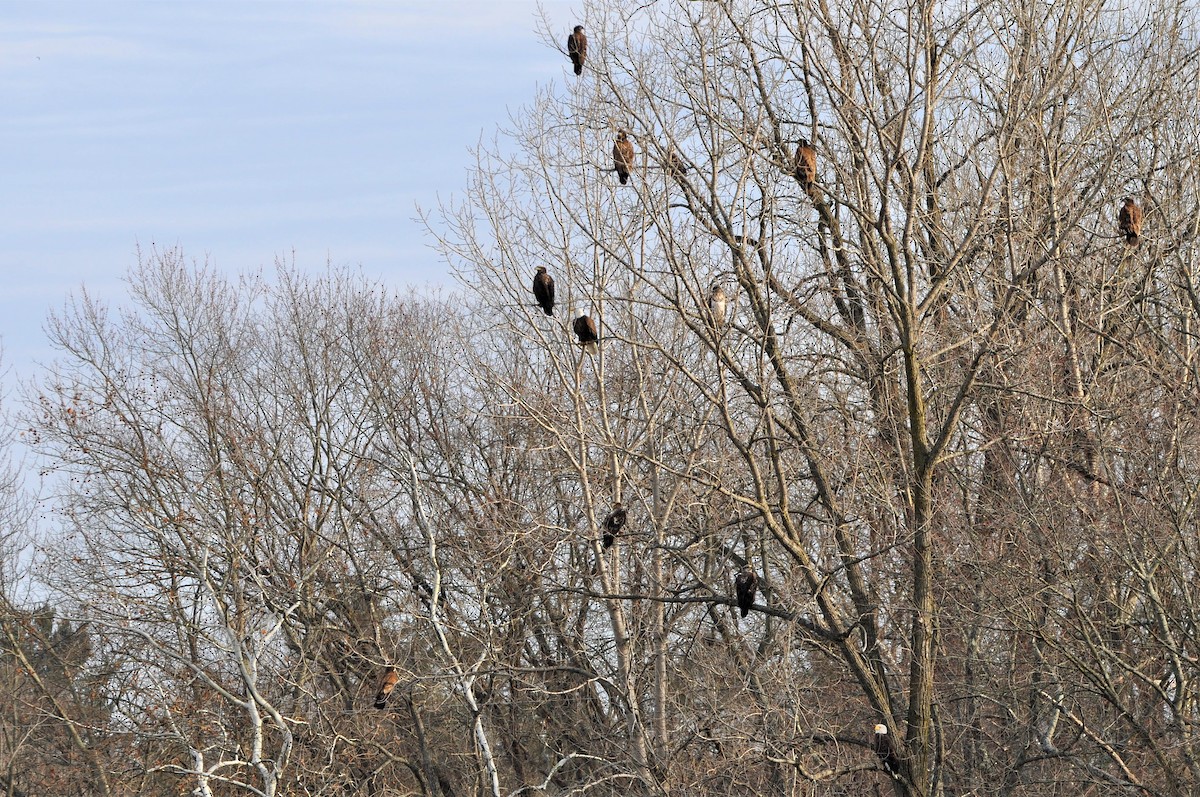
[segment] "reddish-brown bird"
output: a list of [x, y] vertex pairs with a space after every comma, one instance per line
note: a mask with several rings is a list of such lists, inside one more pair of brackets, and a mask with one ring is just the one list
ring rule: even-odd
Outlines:
[[628, 139], [626, 131], [619, 130], [613, 149], [614, 166], [622, 185], [627, 184], [632, 169], [635, 153], [633, 145]]
[[387, 668], [383, 674], [374, 701], [374, 707], [377, 709], [382, 709], [386, 706], [388, 699], [395, 688], [399, 679], [397, 671], [392, 668]]
[[796, 151], [794, 177], [807, 192], [815, 181], [816, 177], [816, 152], [806, 138], [801, 138]]
[[573, 329], [578, 339], [578, 343], [589, 353], [595, 355], [598, 351], [597, 343], [599, 339], [596, 324], [588, 315], [580, 315], [573, 323]]
[[532, 290], [539, 305], [546, 315], [552, 316], [555, 302], [555, 286], [553, 278], [547, 272], [546, 266], [538, 266], [532, 285]]
[[576, 25], [567, 40], [567, 51], [574, 68], [574, 74], [581, 75], [587, 52], [587, 39], [582, 25]]
[[737, 602], [742, 618], [746, 617], [753, 606], [759, 581], [757, 574], [752, 569], [748, 563], [735, 578], [735, 587]]
[[1143, 212], [1131, 197], [1125, 197], [1123, 205], [1119, 212], [1119, 231], [1125, 235], [1127, 245], [1132, 246], [1137, 245], [1143, 225]]

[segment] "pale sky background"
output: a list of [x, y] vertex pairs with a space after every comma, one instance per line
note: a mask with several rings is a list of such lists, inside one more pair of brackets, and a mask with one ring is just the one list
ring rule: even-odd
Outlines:
[[569, 78], [570, 62], [540, 41], [541, 11], [565, 39], [581, 7], [563, 0], [443, 0], [0, 0], [0, 339], [4, 347], [5, 394], [52, 356], [41, 329], [46, 315], [81, 286], [115, 304], [125, 301], [124, 277], [140, 248], [180, 246], [186, 255], [230, 274], [260, 267], [268, 271], [281, 256], [306, 272], [321, 273], [329, 262], [360, 267], [365, 275], [396, 285], [450, 282], [444, 266], [415, 217], [417, 204], [428, 208], [463, 191], [472, 158], [468, 150], [533, 99], [537, 86]]

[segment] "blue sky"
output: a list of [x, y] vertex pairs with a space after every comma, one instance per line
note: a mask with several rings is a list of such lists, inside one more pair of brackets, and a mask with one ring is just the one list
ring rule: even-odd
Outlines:
[[571, 3], [500, 0], [422, 2], [351, 0], [4, 0], [0, 30], [0, 268], [0, 334], [11, 379], [31, 376], [34, 361], [51, 357], [41, 330], [45, 315], [81, 286], [113, 302], [123, 301], [125, 272], [136, 260], [137, 248], [180, 246], [187, 255], [229, 273], [270, 266], [280, 257], [316, 274], [329, 262], [361, 266], [364, 273], [398, 285], [448, 281], [442, 262], [414, 218], [416, 204], [428, 207], [462, 191], [472, 159], [468, 150], [532, 99], [537, 85], [566, 78], [570, 64], [541, 41], [542, 9], [551, 30], [569, 31], [579, 7]]

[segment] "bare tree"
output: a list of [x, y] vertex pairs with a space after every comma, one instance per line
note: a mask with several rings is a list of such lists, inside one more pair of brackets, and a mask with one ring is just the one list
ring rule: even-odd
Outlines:
[[[232, 283], [172, 252], [154, 252], [131, 275], [131, 305], [115, 315], [84, 296], [50, 322], [61, 357], [33, 397], [29, 426], [50, 468], [65, 536], [46, 557], [55, 621], [36, 639], [14, 631], [8, 647], [33, 650], [86, 624], [89, 651], [63, 665], [92, 677], [104, 714], [75, 701], [42, 715], [58, 732], [74, 730], [83, 763], [145, 793], [588, 794], [1189, 794], [1197, 780], [1196, 501], [1195, 243], [1198, 212], [1194, 12], [1168, 3], [1124, 16], [1095, 3], [948, 6], [682, 1], [588, 7], [588, 70], [517, 117], [506, 154], [482, 152], [467, 197], [430, 216], [430, 228], [467, 287], [462, 298], [403, 298], [341, 270], [310, 281], [285, 268]], [[1121, 197], [1134, 195], [1147, 214], [1139, 246], [1128, 246], [1115, 225]], [[555, 277], [559, 310], [547, 316], [530, 290], [539, 265]], [[612, 172], [612, 142], [620, 129], [636, 144], [627, 184]], [[735, 610], [733, 576], [748, 566], [759, 582], [747, 617]], [[572, 322], [585, 314], [597, 323], [596, 351], [579, 346]], [[884, 724], [897, 756], [876, 756], [870, 731]], [[131, 751], [121, 772], [94, 739]], [[395, 681], [380, 709], [373, 698], [383, 672]], [[56, 690], [46, 687], [24, 703], [45, 706]], [[546, 25], [552, 47], [566, 28]]]
[[[728, 777], [777, 790], [857, 780], [866, 768], [901, 795], [1025, 788], [1035, 781], [1181, 792], [1191, 756], [1145, 729], [1114, 741], [1094, 723], [1123, 722], [1117, 688], [1086, 711], [1063, 690], [1091, 690], [1117, 638], [1067, 652], [1066, 640], [1089, 636], [1059, 618], [1090, 618], [1106, 604], [1117, 618], [1152, 602], [1123, 593], [1146, 567], [1145, 535], [1120, 522], [1124, 568], [1116, 567], [1102, 516], [1129, 517], [1127, 480], [1148, 465], [1126, 459], [1124, 439], [1133, 436], [1177, 446], [1186, 428], [1163, 395], [1130, 396], [1129, 368], [1151, 367], [1150, 384], [1183, 388], [1182, 374], [1157, 370], [1187, 355], [1192, 307], [1161, 303], [1191, 279], [1164, 275], [1163, 253], [1191, 250], [1195, 143], [1170, 134], [1193, 112], [1196, 55], [1183, 6], [1167, 4], [1126, 20], [1096, 4], [947, 7], [712, 2], [614, 5], [589, 9], [591, 79], [544, 96], [511, 131], [522, 157], [481, 156], [478, 178], [462, 206], [444, 208], [434, 230], [501, 333], [493, 336], [535, 363], [532, 372], [494, 380], [544, 431], [574, 477], [584, 531], [597, 528], [607, 500], [635, 493], [656, 539], [644, 552], [656, 581], [637, 585], [615, 579], [596, 550], [626, 713], [630, 770], [649, 792], [676, 784], [679, 745], [714, 743], [692, 707], [669, 716], [661, 690], [635, 673], [662, 672], [662, 655], [702, 626], [666, 623], [664, 606], [681, 596], [728, 602], [728, 573], [751, 556], [763, 571], [771, 615], [800, 637], [784, 648], [773, 618], [757, 647], [744, 651], [725, 616], [712, 621], [734, 666], [703, 682], [710, 696], [741, 680], [727, 705], [752, 718], [729, 734], [759, 755], [750, 777], [743, 757], [727, 766]], [[536, 315], [527, 287], [536, 266], [548, 266], [572, 311], [597, 318], [602, 337], [597, 358], [579, 355], [564, 324]], [[1130, 250], [1115, 230], [1118, 199], [1127, 193], [1161, 210], [1163, 243]], [[725, 508], [715, 534], [689, 537], [687, 513], [662, 510], [672, 494]], [[617, 129], [628, 130], [639, 151], [631, 184], [621, 188], [607, 168], [608, 143]], [[892, 777], [873, 759], [867, 737], [876, 722], [895, 736], [903, 767]], [[706, 310], [714, 282], [735, 297], [728, 327]], [[796, 179], [800, 140], [814, 142], [816, 179]], [[658, 606], [646, 638], [628, 632], [640, 602]], [[1078, 582], [1089, 561], [1096, 575], [1083, 600]], [[1066, 750], [1055, 742], [1051, 727], [1081, 740]], [[663, 722], [644, 722], [657, 696]], [[1131, 421], [1114, 424], [1117, 396]], [[1136, 736], [1145, 754], [1124, 753]]]

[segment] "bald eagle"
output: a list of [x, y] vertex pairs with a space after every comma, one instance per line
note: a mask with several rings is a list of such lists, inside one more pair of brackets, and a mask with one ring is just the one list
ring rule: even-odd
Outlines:
[[393, 668], [387, 668], [383, 674], [374, 701], [374, 707], [379, 710], [384, 708], [399, 679], [397, 671]]
[[589, 353], [595, 355], [598, 351], [597, 343], [599, 339], [595, 322], [587, 315], [580, 315], [573, 323], [573, 330], [578, 339], [578, 343]]
[[816, 178], [816, 152], [806, 138], [801, 138], [796, 151], [794, 177], [806, 191], [809, 191]]
[[555, 286], [553, 278], [548, 274], [546, 267], [538, 266], [534, 277], [532, 289], [538, 304], [548, 316], [552, 316], [555, 302]]
[[748, 615], [754, 603], [759, 580], [757, 575], [751, 568], [748, 563], [735, 577], [735, 587], [737, 603], [743, 619]]
[[1136, 247], [1143, 225], [1143, 212], [1131, 197], [1124, 197], [1123, 205], [1119, 212], [1119, 231], [1125, 235], [1127, 245]]
[[567, 48], [569, 57], [573, 64], [574, 74], [579, 76], [582, 72], [587, 52], [587, 39], [582, 25], [576, 25], [567, 40]]
[[719, 328], [724, 324], [726, 319], [728, 299], [725, 292], [720, 284], [714, 282], [710, 288], [710, 294], [708, 302], [709, 311], [714, 325]]
[[672, 149], [668, 151], [666, 159], [666, 168], [671, 175], [677, 179], [681, 179], [685, 177], [688, 171], [688, 167], [681, 157]]
[[877, 723], [874, 727], [873, 748], [884, 768], [892, 777], [899, 778], [901, 771], [901, 762], [893, 745], [886, 725]]
[[602, 540], [603, 549], [607, 550], [613, 545], [617, 536], [623, 528], [627, 519], [627, 512], [621, 502], [615, 502], [612, 510], [603, 523], [604, 534]]
[[628, 139], [626, 131], [620, 130], [614, 143], [613, 152], [614, 167], [622, 185], [627, 184], [632, 168], [635, 154], [633, 144]]

